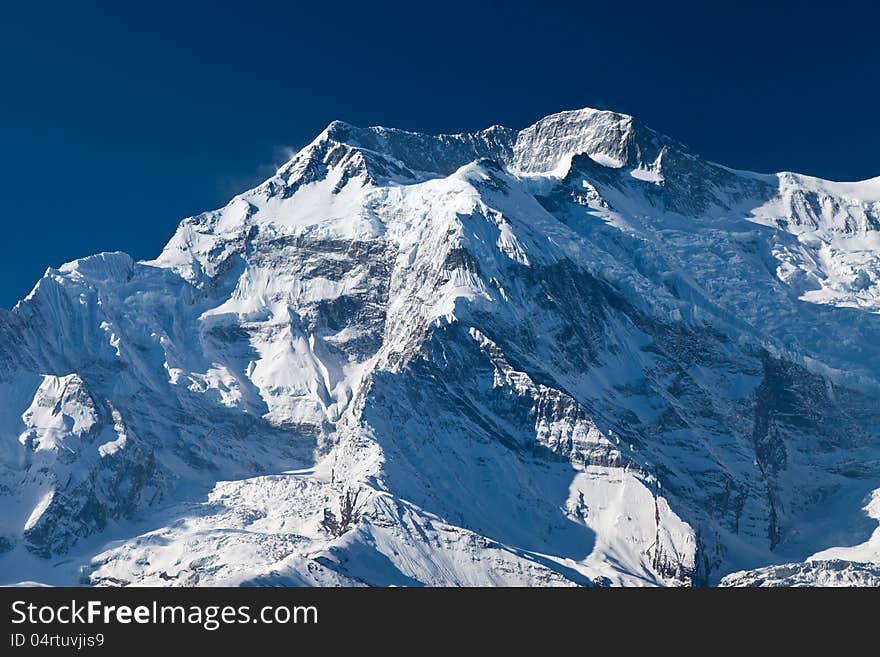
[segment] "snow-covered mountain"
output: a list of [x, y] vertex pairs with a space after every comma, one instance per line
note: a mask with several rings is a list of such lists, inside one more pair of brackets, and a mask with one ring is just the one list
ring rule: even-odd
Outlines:
[[496, 126], [473, 134], [435, 136], [334, 122], [268, 180], [220, 209], [185, 219], [157, 259], [138, 263], [124, 253], [102, 253], [50, 270], [12, 311], [0, 315], [0, 583], [206, 585], [703, 585], [773, 583], [877, 583], [880, 565], [880, 179], [840, 184], [791, 173], [763, 175], [718, 166], [624, 114], [586, 109], [552, 115], [521, 131]]

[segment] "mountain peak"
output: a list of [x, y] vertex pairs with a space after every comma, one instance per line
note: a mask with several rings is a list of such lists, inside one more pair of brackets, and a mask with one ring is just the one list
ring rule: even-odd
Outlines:
[[638, 123], [631, 115], [588, 107], [551, 114], [521, 130], [495, 125], [474, 132], [446, 134], [428, 134], [381, 126], [361, 127], [339, 120], [331, 122], [310, 145], [279, 170], [283, 173], [296, 169], [295, 163], [302, 161], [304, 153], [322, 160], [326, 158], [330, 142], [358, 150], [366, 157], [364, 166], [367, 171], [378, 170], [375, 178], [380, 178], [388, 168], [395, 174], [408, 175], [417, 180], [437, 176], [446, 176], [468, 163], [485, 157], [501, 163], [515, 174], [564, 176], [573, 157], [586, 154], [605, 166], [617, 168], [629, 165], [636, 167], [655, 161], [663, 147], [673, 145], [685, 151], [683, 146]]
[[[220, 208], [185, 219], [157, 261], [136, 263], [122, 253], [104, 253], [53, 269], [0, 324], [0, 584], [50, 574], [53, 583], [211, 584], [550, 585], [713, 583], [728, 573], [816, 555], [823, 566], [780, 566], [734, 577], [729, 581], [875, 581], [857, 562], [880, 561], [864, 515], [880, 519], [880, 489], [863, 505], [880, 478], [880, 418], [875, 401], [880, 359], [880, 190], [874, 182], [846, 186], [799, 176], [756, 176], [710, 164], [626, 114], [585, 108], [550, 115], [521, 130], [495, 126], [471, 133], [434, 135], [334, 121], [271, 178]], [[120, 535], [136, 525], [156, 531]]]

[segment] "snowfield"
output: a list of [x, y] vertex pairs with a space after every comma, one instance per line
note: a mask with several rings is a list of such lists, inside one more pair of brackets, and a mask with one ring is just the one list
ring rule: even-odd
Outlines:
[[552, 115], [521, 131], [495, 126], [473, 134], [435, 136], [334, 122], [270, 179], [218, 209], [185, 219], [158, 258], [138, 263], [124, 253], [100, 253], [50, 270], [12, 311], [0, 313], [0, 584], [101, 585], [526, 586], [879, 585], [880, 558], [880, 179], [840, 184], [792, 173], [755, 174], [711, 163], [625, 114], [586, 109]]

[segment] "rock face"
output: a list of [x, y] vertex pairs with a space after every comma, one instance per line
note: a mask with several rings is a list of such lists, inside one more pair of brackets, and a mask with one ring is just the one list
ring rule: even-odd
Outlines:
[[[0, 318], [0, 582], [187, 585], [706, 585], [734, 571], [803, 560], [820, 551], [857, 550], [859, 562], [880, 561], [873, 534], [880, 512], [870, 499], [880, 479], [880, 180], [836, 184], [791, 173], [767, 175], [736, 171], [703, 160], [680, 144], [616, 112], [581, 110], [553, 115], [520, 132], [497, 126], [474, 134], [432, 136], [335, 122], [268, 180], [220, 209], [185, 219], [158, 259], [140, 263], [121, 253], [98, 254], [48, 271], [25, 300]], [[728, 576], [724, 584], [826, 580], [869, 585], [869, 566], [830, 566], [815, 561]]]

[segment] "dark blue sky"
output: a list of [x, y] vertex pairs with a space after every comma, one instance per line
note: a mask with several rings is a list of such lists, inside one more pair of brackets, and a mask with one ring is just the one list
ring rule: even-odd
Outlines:
[[431, 132], [470, 131], [498, 123], [520, 128], [553, 111], [588, 106], [625, 111], [690, 145], [708, 158], [736, 167], [765, 171], [791, 169], [834, 179], [859, 179], [880, 175], [878, 10], [838, 0], [818, 10], [809, 3], [767, 2], [642, 3], [636, 2], [416, 2], [179, 2], [33, 3], [0, 9], [0, 210], [2, 220], [0, 306], [9, 307], [26, 294], [45, 268], [101, 250], [124, 250], [141, 259], [156, 255], [181, 217], [221, 205], [230, 197], [270, 175], [287, 147], [301, 147], [335, 117], [360, 125], [380, 124]]

